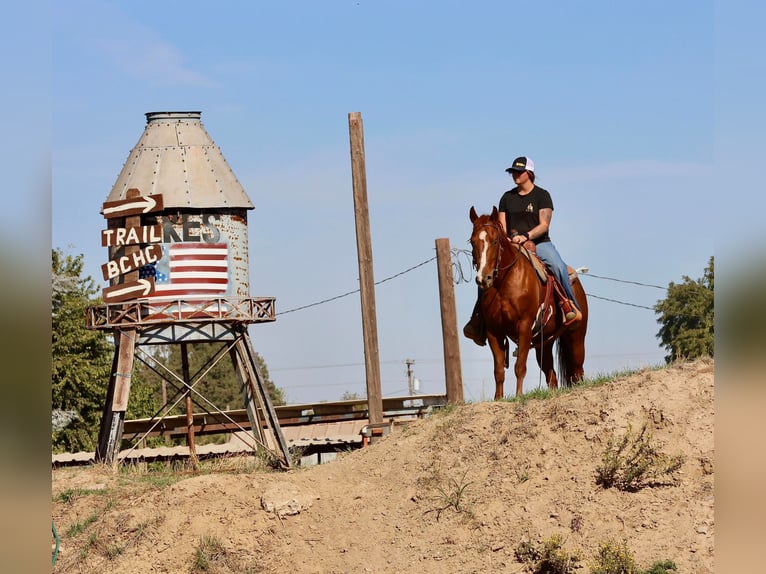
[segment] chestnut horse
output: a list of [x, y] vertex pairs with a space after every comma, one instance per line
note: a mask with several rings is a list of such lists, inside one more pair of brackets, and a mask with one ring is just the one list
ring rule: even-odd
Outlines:
[[[558, 339], [557, 356], [559, 375], [564, 385], [570, 386], [582, 379], [588, 314], [587, 299], [581, 283], [578, 278], [572, 279], [572, 287], [583, 318], [565, 327], [563, 315], [554, 302], [553, 312], [546, 314], [543, 305], [546, 298], [546, 288], [529, 259], [522, 254], [519, 246], [511, 242], [500, 224], [496, 206], [490, 215], [477, 216], [475, 209], [471, 206], [470, 219], [474, 226], [470, 241], [472, 246], [473, 262], [476, 269], [476, 281], [481, 290], [480, 307], [494, 361], [495, 400], [502, 399], [506, 368], [508, 364], [508, 344], [506, 338], [510, 338], [518, 347], [514, 370], [516, 377], [516, 396], [521, 396], [529, 349], [534, 347], [538, 364], [545, 377], [549, 389], [557, 389], [558, 381], [553, 365], [553, 343]], [[538, 333], [532, 338], [536, 320]], [[548, 283], [554, 278], [548, 273]]]

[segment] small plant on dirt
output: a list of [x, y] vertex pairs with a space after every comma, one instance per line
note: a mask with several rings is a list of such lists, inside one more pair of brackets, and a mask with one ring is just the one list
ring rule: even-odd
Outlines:
[[53, 500], [67, 504], [68, 504], [81, 497], [93, 494], [102, 494], [106, 491], [102, 489], [92, 489], [72, 488], [60, 492]]
[[667, 574], [671, 572], [671, 571], [676, 572], [677, 568], [676, 564], [671, 560], [666, 560], [662, 561], [658, 561], [654, 562], [652, 566], [647, 570], [641, 573], [644, 574]]
[[621, 438], [617, 439], [613, 437], [608, 440], [606, 449], [602, 458], [602, 464], [596, 468], [596, 483], [606, 488], [614, 487], [620, 490], [629, 491], [636, 491], [644, 487], [662, 484], [663, 480], [671, 475], [683, 465], [684, 458], [681, 454], [670, 457], [659, 451], [652, 443], [652, 435], [647, 429], [646, 421], [636, 436], [630, 426], [627, 431]]
[[529, 477], [530, 464], [528, 461], [523, 468], [514, 468], [514, 474], [516, 475], [517, 483], [521, 484], [529, 480], [530, 476]]
[[97, 513], [92, 514], [87, 517], [82, 521], [72, 524], [68, 529], [66, 533], [66, 537], [74, 537], [84, 532], [87, 528], [89, 526], [98, 520], [101, 514], [100, 512], [95, 512]]
[[109, 560], [113, 560], [122, 554], [126, 550], [125, 546], [118, 544], [109, 544], [105, 550], [105, 555]]
[[625, 541], [619, 543], [612, 541], [607, 541], [601, 543], [597, 554], [589, 570], [589, 574], [667, 574], [671, 571], [675, 571], [676, 567], [675, 562], [668, 560], [654, 562], [652, 566], [647, 570], [640, 569], [636, 563], [632, 553], [629, 549]]
[[437, 485], [436, 488], [437, 493], [434, 497], [438, 505], [437, 508], [430, 509], [425, 513], [432, 512], [436, 512], [438, 522], [444, 511], [451, 508], [456, 512], [460, 513], [466, 511], [465, 492], [472, 482], [466, 482], [466, 476], [468, 471], [466, 471], [458, 482], [455, 478], [450, 478], [446, 486]]
[[192, 567], [192, 574], [197, 574], [205, 572], [211, 572], [214, 565], [222, 559], [225, 555], [225, 550], [222, 543], [216, 537], [208, 535], [201, 536], [199, 547], [196, 549], [194, 561]]
[[617, 543], [612, 541], [607, 541], [599, 544], [599, 549], [593, 563], [590, 568], [589, 574], [639, 574], [638, 568], [632, 554], [628, 548], [626, 542]]
[[535, 544], [529, 541], [522, 541], [516, 548], [514, 552], [518, 561], [526, 564], [532, 574], [573, 574], [577, 570], [580, 557], [576, 551], [571, 553], [563, 548], [563, 541], [560, 535], [554, 535], [539, 544]]

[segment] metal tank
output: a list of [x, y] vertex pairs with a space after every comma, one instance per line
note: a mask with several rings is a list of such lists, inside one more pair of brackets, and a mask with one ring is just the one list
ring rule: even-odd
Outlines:
[[[131, 151], [106, 201], [111, 202], [126, 200], [129, 189], [139, 189], [141, 196], [162, 195], [163, 211], [141, 216], [141, 226], [161, 226], [162, 255], [159, 260], [140, 269], [140, 278], [154, 277], [154, 291], [144, 299], [159, 301], [172, 299], [196, 300], [210, 298], [242, 299], [250, 297], [247, 222], [247, 212], [254, 206], [218, 148], [204, 128], [200, 111], [146, 112], [146, 125], [140, 139]], [[109, 259], [119, 259], [124, 247], [109, 247]], [[107, 222], [110, 228], [123, 224], [118, 218]], [[110, 280], [114, 285], [119, 278]]]

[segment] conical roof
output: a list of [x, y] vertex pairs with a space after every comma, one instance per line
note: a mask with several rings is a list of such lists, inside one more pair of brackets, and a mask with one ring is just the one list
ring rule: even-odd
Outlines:
[[164, 208], [240, 208], [253, 209], [254, 206], [218, 148], [206, 131], [200, 120], [201, 111], [187, 112], [146, 112], [147, 123], [140, 139], [130, 153], [106, 201], [115, 201], [125, 199], [128, 188], [138, 188], [143, 195], [162, 194]]

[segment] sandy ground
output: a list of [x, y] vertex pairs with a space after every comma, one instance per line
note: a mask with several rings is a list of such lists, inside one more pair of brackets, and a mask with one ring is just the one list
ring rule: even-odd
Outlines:
[[[712, 361], [696, 361], [661, 370], [647, 370], [598, 386], [580, 388], [548, 400], [530, 400], [522, 403], [492, 402], [463, 405], [400, 429], [366, 449], [351, 452], [328, 464], [287, 472], [251, 471], [185, 475], [167, 486], [147, 475], [117, 473], [105, 467], [62, 468], [52, 471], [53, 519], [62, 539], [54, 572], [173, 573], [220, 572], [328, 573], [385, 572], [449, 573], [528, 572], [514, 553], [523, 540], [539, 545], [557, 534], [566, 550], [580, 554], [580, 572], [585, 572], [603, 542], [626, 543], [640, 567], [647, 568], [657, 560], [673, 560], [681, 573], [698, 574], [714, 572], [714, 457], [713, 420], [714, 370]], [[610, 438], [640, 429], [645, 423], [654, 447], [669, 456], [684, 455], [680, 469], [635, 492], [603, 487], [595, 480]]]

